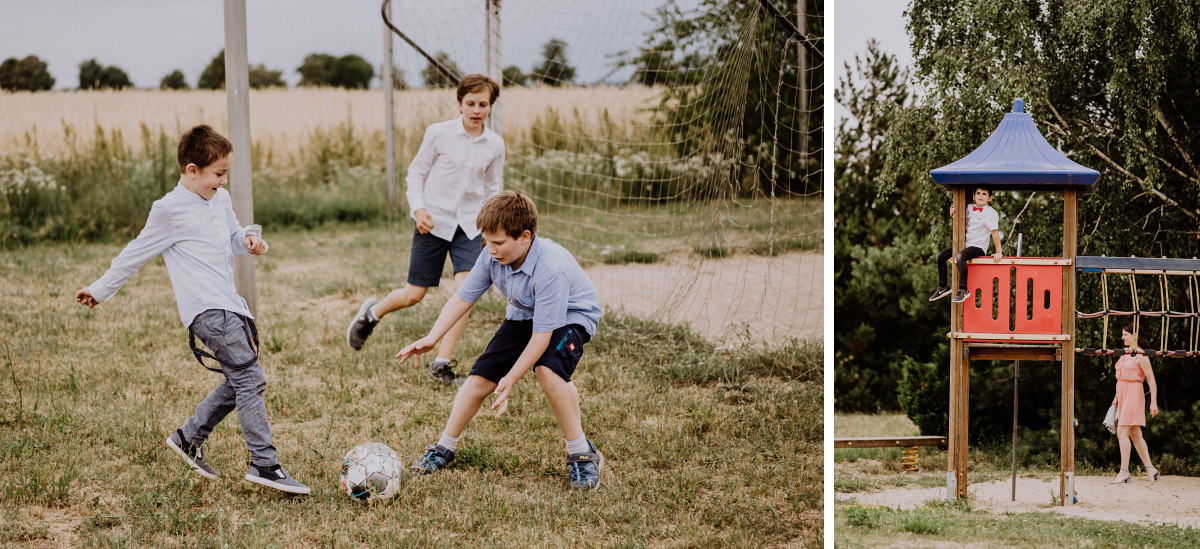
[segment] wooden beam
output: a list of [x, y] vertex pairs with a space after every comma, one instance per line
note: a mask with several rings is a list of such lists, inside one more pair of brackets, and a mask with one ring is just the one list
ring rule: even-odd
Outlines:
[[970, 332], [952, 332], [947, 335], [953, 339], [994, 340], [1004, 341], [1009, 340], [1038, 341], [1070, 341], [1072, 338], [1070, 334], [1035, 334], [1013, 333], [992, 333]]
[[[228, 138], [233, 145], [232, 162], [229, 174], [231, 199], [237, 220], [244, 226], [254, 224], [250, 125], [249, 120], [249, 103], [248, 62], [245, 0], [224, 0], [225, 75], [226, 79]], [[245, 299], [252, 316], [257, 314], [254, 255], [235, 255], [234, 280], [237, 291]]]
[[1005, 257], [999, 260], [995, 260], [990, 255], [985, 257], [973, 259], [968, 261], [969, 265], [977, 264], [990, 265], [996, 264], [1005, 265], [1059, 265], [1064, 266], [1071, 265], [1072, 261], [1064, 258], [1031, 258]]
[[903, 436], [899, 437], [853, 437], [835, 438], [834, 448], [860, 448], [893, 447], [936, 446], [947, 446], [948, 438], [944, 436]]
[[[947, 499], [958, 500], [966, 493], [967, 411], [965, 400], [967, 395], [965, 374], [970, 370], [964, 370], [963, 365], [969, 363], [964, 356], [962, 339], [952, 339], [950, 351], [950, 391], [949, 430], [947, 479]], [[952, 217], [953, 238], [952, 249], [955, 253], [965, 246], [965, 226], [967, 207], [967, 188], [955, 185], [952, 189], [953, 202], [955, 211]], [[951, 303], [951, 331], [962, 331], [963, 323], [963, 303]], [[956, 291], [959, 286], [958, 268], [954, 266], [951, 270], [951, 288]]]
[[[1075, 361], [1074, 344], [1065, 340], [1062, 344], [1062, 385], [1061, 416], [1060, 501], [1063, 506], [1074, 505], [1074, 451], [1075, 443], [1074, 420], [1074, 367]], [[1077, 253], [1077, 190], [1067, 188], [1064, 192], [1064, 222], [1063, 257], [1074, 260]], [[1062, 333], [1075, 334], [1075, 312], [1076, 304], [1075, 281], [1075, 269], [1063, 269], [1062, 312]]]
[[1018, 360], [1031, 361], [1059, 361], [1061, 356], [1061, 348], [1057, 345], [1038, 348], [1025, 348], [1027, 347], [1009, 349], [999, 348], [970, 348], [965, 351], [969, 360], [991, 360], [1014, 361]]

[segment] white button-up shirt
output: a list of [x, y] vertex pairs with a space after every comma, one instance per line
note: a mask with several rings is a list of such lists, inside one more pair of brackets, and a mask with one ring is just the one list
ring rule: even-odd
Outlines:
[[997, 211], [989, 205], [983, 206], [981, 212], [974, 203], [967, 203], [967, 226], [965, 246], [975, 246], [987, 253], [991, 242], [991, 231], [998, 229], [999, 216]]
[[502, 137], [485, 127], [481, 135], [474, 138], [467, 135], [461, 116], [455, 119], [430, 125], [425, 132], [422, 144], [409, 167], [406, 179], [406, 195], [413, 219], [417, 210], [425, 209], [434, 224], [431, 234], [448, 241], [452, 240], [457, 227], [461, 227], [466, 236], [473, 239], [481, 233], [476, 224], [476, 217], [484, 202], [503, 190], [503, 174], [505, 151]]
[[246, 302], [234, 289], [234, 254], [249, 254], [244, 242], [246, 235], [261, 236], [261, 226], [240, 227], [233, 210], [229, 193], [221, 187], [210, 201], [187, 189], [180, 182], [171, 192], [153, 203], [146, 225], [136, 239], [130, 242], [112, 262], [108, 271], [88, 287], [95, 300], [102, 302], [111, 298], [142, 265], [159, 254], [163, 255], [176, 297], [181, 320], [188, 327], [197, 315], [209, 309], [223, 309], [252, 318]]

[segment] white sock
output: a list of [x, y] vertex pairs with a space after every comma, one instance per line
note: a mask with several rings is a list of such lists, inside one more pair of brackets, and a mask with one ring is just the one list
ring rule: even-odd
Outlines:
[[450, 437], [447, 433], [443, 432], [437, 444], [450, 451], [455, 451], [458, 442], [460, 437]]
[[590, 449], [586, 436], [582, 435], [578, 439], [566, 441], [567, 454], [578, 454], [587, 453]]
[[381, 319], [374, 313], [374, 306], [368, 308], [368, 319], [372, 322], [377, 322]]
[[449, 363], [451, 360], [450, 358], [446, 358], [438, 356], [437, 358], [436, 356], [435, 362]]

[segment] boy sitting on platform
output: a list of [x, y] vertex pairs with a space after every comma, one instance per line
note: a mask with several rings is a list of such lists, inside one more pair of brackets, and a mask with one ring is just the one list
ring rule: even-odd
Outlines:
[[[993, 197], [990, 189], [979, 187], [974, 190], [973, 203], [968, 209], [966, 219], [966, 232], [965, 247], [957, 254], [953, 254], [952, 248], [946, 248], [937, 254], [936, 261], [938, 267], [939, 281], [938, 287], [928, 300], [935, 301], [949, 295], [950, 289], [947, 280], [947, 269], [946, 262], [952, 257], [958, 268], [958, 289], [953, 298], [953, 302], [964, 302], [969, 296], [967, 289], [967, 261], [985, 255], [988, 249], [990, 236], [996, 250], [993, 256], [996, 261], [1002, 259], [1000, 234], [998, 230], [999, 215], [989, 204]], [[950, 213], [952, 217], [955, 212], [955, 206], [951, 204]]]

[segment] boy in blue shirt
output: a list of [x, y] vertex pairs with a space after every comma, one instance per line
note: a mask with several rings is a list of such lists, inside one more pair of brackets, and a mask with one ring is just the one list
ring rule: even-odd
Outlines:
[[465, 427], [489, 394], [498, 395], [491, 407], [499, 418], [506, 410], [513, 385], [532, 368], [566, 438], [569, 484], [572, 489], [595, 489], [599, 484], [604, 457], [583, 434], [578, 392], [571, 378], [585, 345], [594, 334], [602, 314], [594, 286], [569, 251], [552, 241], [536, 237], [537, 209], [530, 197], [507, 190], [486, 201], [477, 218], [488, 253], [481, 254], [457, 294], [446, 304], [429, 335], [405, 347], [395, 356], [405, 359], [428, 352], [494, 283], [508, 300], [505, 319], [456, 396], [451, 413], [439, 442], [426, 446], [426, 453], [411, 466], [414, 471], [431, 474], [453, 462], [455, 449]]
[[263, 399], [266, 383], [258, 358], [257, 329], [245, 300], [236, 291], [233, 279], [234, 254], [264, 254], [267, 250], [259, 225], [240, 227], [225, 186], [231, 165], [232, 143], [205, 124], [185, 132], [178, 146], [177, 161], [181, 174], [177, 187], [153, 204], [144, 229], [111, 263], [111, 267], [101, 278], [77, 292], [76, 301], [91, 308], [111, 298], [144, 263], [161, 254], [164, 258], [184, 326], [214, 352], [210, 355], [191, 345], [198, 361], [202, 355], [216, 360], [225, 379], [197, 407], [194, 415], [164, 441], [176, 453], [200, 476], [215, 480], [219, 473], [207, 464], [202, 445], [217, 424], [236, 408], [250, 458], [246, 480], [293, 494], [308, 494], [311, 490], [291, 477], [278, 462]]

